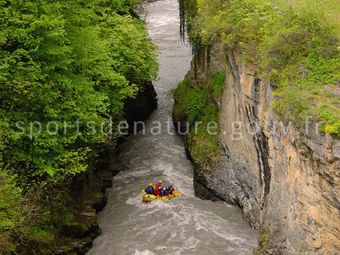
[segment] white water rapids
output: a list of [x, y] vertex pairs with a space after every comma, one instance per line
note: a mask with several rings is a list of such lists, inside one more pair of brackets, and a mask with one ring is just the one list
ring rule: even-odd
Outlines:
[[[179, 30], [179, 13], [177, 0], [162, 0], [144, 4], [148, 31], [151, 38], [159, 47], [159, 55], [158, 59], [160, 64], [159, 79], [155, 84], [158, 95], [159, 107], [152, 115], [147, 125], [147, 131], [151, 126], [153, 121], [160, 121], [164, 129], [161, 135], [151, 135], [149, 131], [144, 135], [140, 133], [129, 138], [122, 146], [119, 160], [124, 166], [124, 170], [114, 177], [112, 188], [107, 191], [108, 197], [108, 203], [104, 209], [99, 215], [99, 223], [103, 233], [95, 239], [93, 246], [88, 255], [172, 254], [173, 255], [182, 254], [209, 255], [207, 254], [228, 255], [251, 254], [256, 245], [257, 232], [251, 229], [243, 219], [241, 210], [234, 206], [221, 202], [206, 201], [195, 197], [193, 187], [193, 168], [191, 162], [186, 158], [183, 142], [171, 126], [170, 135], [166, 130], [171, 114], [173, 101], [171, 91], [185, 75], [189, 68], [191, 57], [191, 48], [181, 41]], [[185, 196], [168, 201], [159, 201], [149, 204], [143, 204], [140, 191], [149, 182], [155, 182], [161, 179], [166, 181], [173, 180], [176, 186], [183, 192]]]

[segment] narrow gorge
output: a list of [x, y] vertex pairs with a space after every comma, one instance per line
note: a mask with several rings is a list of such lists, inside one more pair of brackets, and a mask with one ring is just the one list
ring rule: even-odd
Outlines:
[[[99, 224], [102, 230], [101, 235], [95, 239], [93, 246], [87, 254], [91, 255], [98, 254], [222, 254], [252, 254], [253, 249], [257, 246], [257, 232], [251, 228], [243, 219], [241, 210], [234, 206], [221, 202], [214, 202], [200, 199], [195, 196], [193, 188], [193, 168], [191, 163], [186, 157], [182, 139], [176, 134], [171, 122], [172, 98], [172, 90], [184, 76], [190, 66], [191, 56], [191, 49], [189, 45], [181, 40], [179, 29], [180, 28], [178, 2], [174, 0], [166, 0], [144, 4], [149, 35], [159, 48], [158, 60], [160, 64], [159, 79], [155, 85], [158, 96], [158, 108], [151, 116], [146, 124], [145, 133], [141, 132], [128, 138], [122, 145], [117, 160], [113, 162], [121, 171], [113, 179], [113, 186], [108, 192], [108, 203], [104, 209], [99, 215]], [[183, 197], [165, 202], [159, 201], [148, 204], [142, 204], [140, 190], [150, 181], [155, 182], [160, 179], [166, 181], [172, 180], [183, 193]], [[159, 121], [163, 130], [161, 134], [152, 134], [152, 129]]]
[[30, 1], [2, 0], [0, 7], [0, 255], [9, 255], [289, 255], [340, 255], [340, 53], [339, 4], [333, 0], [83, 0], [62, 1], [36, 0]]

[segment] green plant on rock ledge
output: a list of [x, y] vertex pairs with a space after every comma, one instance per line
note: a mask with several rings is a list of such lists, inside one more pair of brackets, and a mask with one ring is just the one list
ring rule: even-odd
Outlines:
[[[217, 41], [222, 42], [226, 51], [233, 51], [240, 52], [245, 60], [259, 67], [261, 72], [260, 77], [270, 81], [275, 90], [274, 109], [284, 118], [300, 126], [306, 117], [322, 123], [320, 131], [340, 138], [340, 112], [338, 92], [330, 93], [326, 91], [328, 87], [339, 87], [340, 78], [339, 33], [338, 25], [335, 21], [334, 14], [339, 8], [334, 1], [328, 0], [321, 1], [311, 4], [311, 0], [302, 0], [292, 4], [283, 4], [287, 0], [196, 0], [196, 5], [193, 4], [193, 0], [184, 0], [191, 4], [183, 5], [195, 9], [186, 17], [190, 25], [190, 34], [193, 40], [199, 36], [203, 45], [207, 47]], [[325, 5], [325, 8], [318, 8]]]
[[211, 75], [211, 87], [212, 93], [215, 99], [216, 98], [220, 98], [222, 95], [224, 87], [224, 85], [226, 77], [226, 73], [224, 72], [219, 72]]
[[258, 255], [265, 254], [269, 247], [269, 243], [270, 231], [266, 228], [262, 230], [258, 242], [259, 247], [254, 250], [254, 255]]
[[183, 122], [188, 122], [190, 127], [190, 131], [187, 137], [188, 148], [195, 162], [201, 165], [213, 163], [217, 163], [219, 159], [219, 150], [218, 135], [219, 131], [218, 127], [210, 133], [208, 132], [207, 127], [209, 123], [214, 123], [218, 124], [218, 107], [213, 98], [218, 97], [221, 90], [220, 88], [224, 83], [225, 75], [218, 73], [220, 74], [213, 74], [212, 79], [203, 84], [201, 84], [194, 86], [191, 80], [183, 80], [174, 91], [174, 96], [175, 102], [173, 111], [175, 120], [180, 120]]

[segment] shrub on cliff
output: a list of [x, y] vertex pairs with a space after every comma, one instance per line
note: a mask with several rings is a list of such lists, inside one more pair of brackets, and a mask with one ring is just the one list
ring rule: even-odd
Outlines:
[[[298, 125], [308, 116], [322, 122], [321, 131], [340, 137], [340, 108], [338, 104], [338, 95], [330, 90], [325, 91], [326, 86], [338, 86], [339, 81], [340, 59], [337, 47], [338, 39], [333, 25], [329, 23], [328, 18], [317, 5], [278, 5], [268, 0], [197, 0], [197, 5], [193, 7], [192, 0], [187, 0], [195, 11], [187, 12], [192, 15], [186, 15], [187, 23], [191, 24], [189, 31], [193, 41], [197, 41], [197, 37], [201, 38], [202, 44], [208, 46], [216, 40], [222, 41], [226, 51], [239, 51], [246, 60], [258, 66], [260, 70], [260, 76], [269, 80], [275, 89], [276, 98], [274, 102], [274, 106], [277, 112]], [[333, 8], [339, 8], [334, 3]]]
[[201, 84], [194, 86], [190, 80], [183, 80], [179, 84], [174, 92], [174, 96], [175, 102], [173, 112], [174, 121], [176, 122], [180, 121], [181, 126], [189, 128], [186, 135], [188, 148], [194, 161], [202, 166], [208, 163], [214, 163], [218, 162], [219, 150], [218, 135], [219, 131], [218, 127], [210, 133], [208, 130], [209, 123], [218, 124], [218, 107], [213, 97], [220, 91], [221, 84], [224, 84], [224, 75], [218, 74], [214, 74], [206, 84]]

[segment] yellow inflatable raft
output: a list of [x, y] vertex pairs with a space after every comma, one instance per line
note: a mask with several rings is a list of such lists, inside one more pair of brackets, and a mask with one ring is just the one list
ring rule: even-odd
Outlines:
[[180, 191], [176, 190], [172, 193], [174, 194], [170, 194], [166, 196], [158, 196], [150, 194], [147, 194], [143, 195], [143, 202], [147, 203], [152, 202], [158, 200], [167, 200], [177, 197], [181, 196], [183, 194]]

